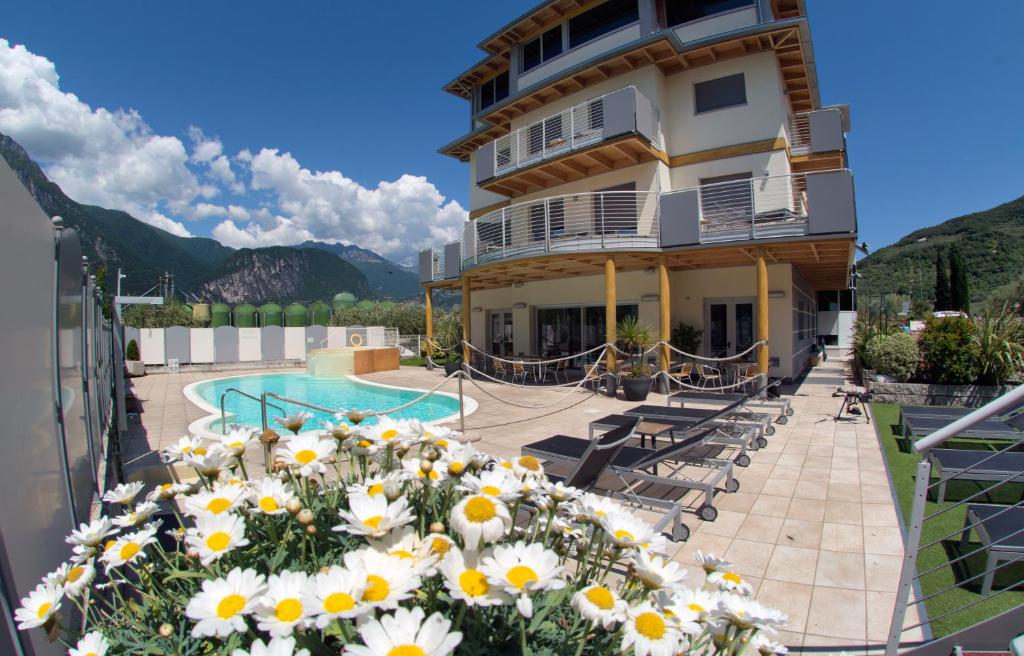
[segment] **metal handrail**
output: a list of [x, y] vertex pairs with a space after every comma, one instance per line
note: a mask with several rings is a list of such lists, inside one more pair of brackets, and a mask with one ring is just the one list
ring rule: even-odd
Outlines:
[[[245, 392], [237, 388], [232, 387], [226, 389], [221, 395], [220, 399], [221, 423], [222, 435], [227, 433], [225, 405], [226, 398], [229, 393], [235, 393], [244, 397], [255, 401], [262, 404], [262, 402], [260, 398]], [[281, 407], [275, 404], [266, 404], [271, 407], [278, 410], [283, 416], [287, 416], [287, 412]], [[265, 411], [264, 413], [263, 430], [267, 430], [267, 424], [265, 420]]]

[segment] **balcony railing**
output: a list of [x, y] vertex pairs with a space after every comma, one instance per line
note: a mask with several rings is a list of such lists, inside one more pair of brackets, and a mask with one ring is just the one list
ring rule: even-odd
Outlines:
[[519, 204], [495, 211], [466, 224], [462, 253], [464, 267], [502, 259], [554, 252], [589, 251], [607, 249], [655, 249], [659, 247], [658, 194], [654, 192], [606, 191], [562, 195]]
[[802, 235], [806, 233], [808, 213], [807, 186], [805, 173], [779, 176], [764, 176], [698, 186], [700, 238], [701, 243]]
[[840, 150], [845, 150], [845, 140], [842, 111], [837, 108], [828, 108], [809, 112], [796, 113], [790, 116], [787, 128], [788, 137], [791, 154], [797, 156]]

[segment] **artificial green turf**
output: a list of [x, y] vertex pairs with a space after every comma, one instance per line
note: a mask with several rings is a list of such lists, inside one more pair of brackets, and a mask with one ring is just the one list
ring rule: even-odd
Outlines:
[[[980, 589], [982, 577], [968, 581], [971, 577], [984, 572], [985, 556], [983, 551], [951, 565], [939, 566], [980, 547], [974, 534], [965, 552], [959, 548], [959, 531], [964, 525], [966, 506], [962, 505], [925, 522], [921, 540], [921, 546], [945, 537], [940, 543], [922, 550], [918, 555], [917, 572], [924, 572], [938, 566], [935, 572], [925, 575], [919, 582], [925, 597], [958, 583], [956, 587], [925, 602], [929, 619], [982, 600]], [[899, 405], [872, 403], [872, 412], [897, 494], [904, 521], [908, 521], [913, 501], [915, 471], [920, 460], [919, 454], [907, 453], [907, 444], [899, 435]], [[1024, 585], [930, 623], [932, 636], [939, 637], [974, 624], [1024, 602]], [[993, 486], [993, 482], [952, 481], [947, 485], [946, 500], [942, 505], [930, 501], [926, 504], [925, 517]], [[1011, 504], [1019, 502], [1022, 494], [1022, 485], [1009, 483], [974, 498], [970, 502]], [[993, 593], [1003, 590], [1004, 586], [1024, 579], [1024, 560], [1002, 567], [996, 574]], [[993, 448], [993, 444], [983, 444], [978, 439], [944, 445], [944, 448]], [[935, 499], [934, 490], [928, 498]], [[938, 480], [933, 473], [932, 482]]]

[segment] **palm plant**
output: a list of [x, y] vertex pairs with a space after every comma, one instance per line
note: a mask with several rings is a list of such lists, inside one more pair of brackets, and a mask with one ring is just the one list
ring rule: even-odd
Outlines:
[[633, 314], [622, 319], [616, 326], [617, 339], [623, 345], [624, 349], [629, 355], [629, 363], [623, 375], [633, 378], [644, 378], [650, 376], [650, 368], [643, 363], [643, 355], [653, 342], [652, 332], [650, 327]]
[[975, 323], [971, 339], [977, 349], [980, 370], [979, 381], [988, 384], [1002, 384], [1016, 373], [1024, 369], [1024, 321], [1014, 313], [1008, 304], [1004, 304], [1000, 309], [988, 308]]

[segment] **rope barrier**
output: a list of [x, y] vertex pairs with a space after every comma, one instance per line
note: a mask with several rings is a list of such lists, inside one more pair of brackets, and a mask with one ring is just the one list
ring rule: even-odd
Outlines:
[[663, 346], [667, 347], [674, 352], [680, 355], [691, 359], [716, 362], [725, 362], [741, 358], [749, 354], [762, 345], [768, 345], [767, 341], [763, 340], [756, 342], [743, 352], [730, 356], [720, 358], [716, 358], [697, 355], [685, 352], [666, 341], [659, 342], [658, 347]]
[[660, 375], [666, 377], [669, 382], [677, 385], [682, 388], [698, 391], [719, 391], [732, 390], [747, 385], [761, 377], [761, 374], [750, 377], [745, 377], [734, 383], [726, 385], [716, 386], [697, 386], [686, 383], [672, 376], [662, 369], [655, 375]]
[[[582, 385], [588, 381], [598, 379], [584, 377], [557, 400], [543, 404], [525, 404], [512, 401], [506, 398], [499, 397], [484, 388], [473, 377], [468, 377], [467, 380], [483, 393], [496, 400], [517, 407], [529, 409], [544, 409], [561, 403], [579, 390]], [[596, 389], [590, 394], [597, 394]]]
[[577, 354], [544, 360], [525, 360], [521, 358], [515, 359], [509, 359], [487, 353], [475, 346], [471, 343], [467, 342], [470, 349], [479, 353], [488, 358], [510, 364], [527, 363], [531, 365], [543, 365], [576, 359], [608, 347], [607, 344], [600, 345], [588, 350]]
[[[483, 371], [469, 364], [463, 365], [470, 370], [495, 383], [518, 388], [525, 386], [525, 382], [522, 386], [490, 375]], [[549, 389], [567, 387], [576, 385], [576, 383], [566, 381], [566, 383], [557, 383], [553, 385], [547, 385], [539, 389]], [[596, 369], [597, 364], [586, 366], [585, 371], [589, 370], [591, 375], [585, 375], [582, 380], [594, 380], [596, 377], [592, 375]], [[523, 363], [527, 366], [533, 366], [538, 363]], [[598, 358], [598, 363], [605, 356], [603, 351], [601, 357]]]

